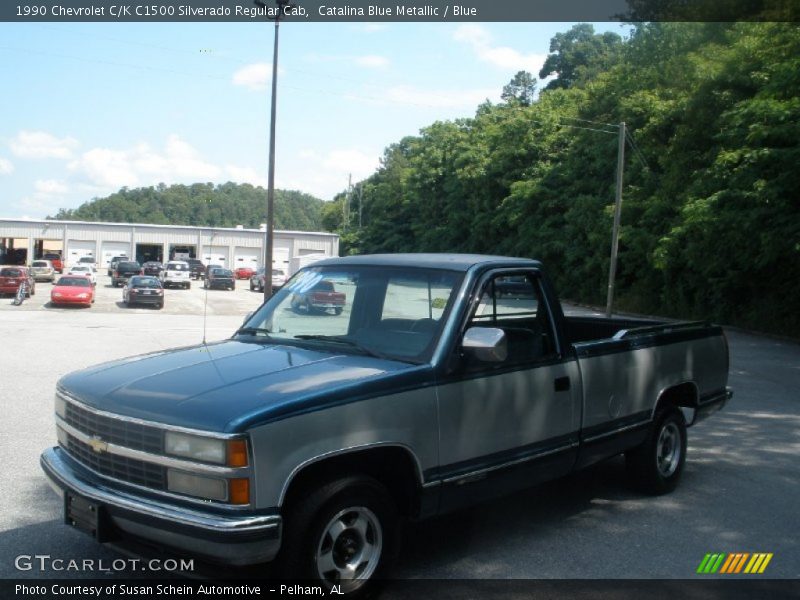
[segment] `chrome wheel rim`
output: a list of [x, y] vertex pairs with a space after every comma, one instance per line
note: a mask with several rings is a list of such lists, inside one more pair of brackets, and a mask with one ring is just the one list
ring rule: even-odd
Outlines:
[[338, 512], [326, 525], [316, 550], [315, 559], [316, 570], [320, 579], [329, 585], [337, 585], [345, 593], [354, 591], [368, 581], [377, 568], [382, 553], [382, 531], [379, 520], [372, 511], [365, 507], [350, 507]]
[[657, 467], [660, 474], [664, 477], [668, 477], [674, 474], [678, 467], [681, 456], [681, 436], [678, 427], [675, 423], [671, 422], [662, 427], [656, 448], [656, 453]]

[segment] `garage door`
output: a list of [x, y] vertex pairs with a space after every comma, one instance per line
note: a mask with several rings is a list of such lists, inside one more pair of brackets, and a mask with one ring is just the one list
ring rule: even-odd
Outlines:
[[284, 273], [289, 273], [289, 250], [282, 248], [273, 248], [273, 267], [284, 271]]
[[80, 258], [86, 256], [94, 258], [95, 256], [96, 245], [95, 241], [87, 240], [67, 240], [67, 253], [66, 257], [67, 265], [70, 266], [77, 264]]
[[208, 266], [214, 265], [219, 266], [230, 267], [227, 265], [228, 247], [226, 246], [205, 246], [203, 249], [203, 253], [201, 260]]
[[101, 264], [97, 266], [107, 266], [111, 259], [115, 256], [125, 255], [130, 257], [130, 244], [126, 242], [102, 242], [101, 247]]
[[234, 264], [231, 268], [236, 269], [242, 267], [249, 267], [255, 269], [259, 267], [261, 250], [258, 248], [235, 247], [234, 252]]

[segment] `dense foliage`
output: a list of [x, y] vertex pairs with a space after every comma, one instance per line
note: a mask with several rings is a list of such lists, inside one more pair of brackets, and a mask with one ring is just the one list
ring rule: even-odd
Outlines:
[[[234, 227], [239, 224], [247, 228], [258, 228], [260, 224], [265, 222], [266, 192], [263, 188], [245, 184], [229, 183], [220, 185], [206, 184], [159, 186], [133, 189], [124, 188], [107, 197], [90, 201], [75, 209], [61, 209], [54, 218], [64, 220], [165, 224], [219, 227]], [[311, 231], [319, 231], [321, 227], [321, 212], [324, 201], [297, 191], [275, 190], [275, 229]]]
[[564, 73], [530, 102], [534, 77], [518, 73], [504, 91], [502, 104], [483, 103], [473, 118], [435, 124], [386, 148], [380, 170], [361, 183], [363, 228], [358, 229], [358, 203], [351, 200], [349, 226], [342, 218], [343, 197], [323, 208], [323, 223], [342, 232], [345, 252], [450, 251], [486, 252], [535, 257], [546, 261], [563, 297], [603, 305], [606, 293], [618, 138], [616, 123], [625, 121], [631, 134], [627, 142], [616, 307], [630, 310], [690, 318], [697, 317], [800, 336], [800, 93], [800, 28], [791, 23], [653, 23], [634, 26], [628, 39], [596, 34], [585, 24], [555, 38], [542, 77], [553, 71]]

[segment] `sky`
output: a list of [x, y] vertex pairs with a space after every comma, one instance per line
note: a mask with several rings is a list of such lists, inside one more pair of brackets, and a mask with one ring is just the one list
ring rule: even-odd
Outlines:
[[[121, 189], [165, 184], [226, 181], [266, 186], [273, 31], [273, 23], [0, 23], [0, 217], [39, 219]], [[286, 20], [280, 26], [276, 144], [276, 188], [302, 191], [327, 200], [347, 188], [349, 175], [355, 183], [378, 169], [385, 147], [437, 121], [471, 117], [485, 99], [498, 103], [502, 89], [520, 69], [538, 74], [555, 33], [569, 30], [571, 23], [295, 23]], [[628, 29], [617, 23], [594, 23], [595, 30], [626, 34]]]

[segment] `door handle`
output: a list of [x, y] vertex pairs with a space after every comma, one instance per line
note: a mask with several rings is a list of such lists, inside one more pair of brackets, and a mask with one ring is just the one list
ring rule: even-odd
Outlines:
[[564, 391], [568, 391], [570, 388], [570, 379], [568, 375], [563, 377], [559, 377], [554, 380], [554, 388], [556, 392]]

